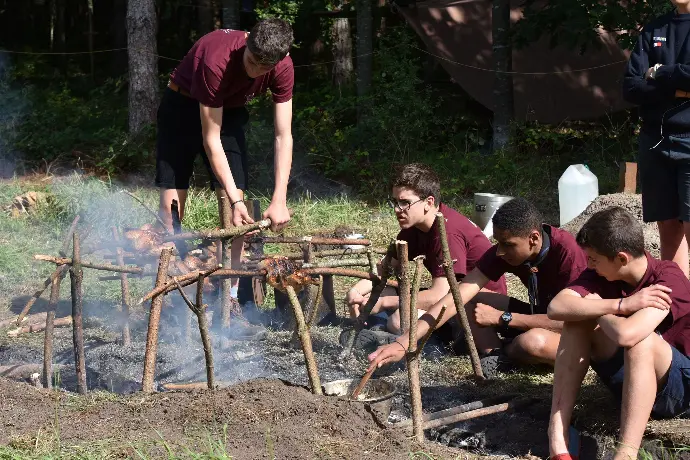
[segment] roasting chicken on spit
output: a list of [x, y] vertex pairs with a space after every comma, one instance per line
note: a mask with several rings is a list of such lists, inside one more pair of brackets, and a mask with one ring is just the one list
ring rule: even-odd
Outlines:
[[317, 285], [318, 281], [298, 269], [294, 261], [290, 260], [286, 257], [277, 256], [264, 259], [259, 263], [259, 268], [267, 271], [266, 280], [268, 284], [282, 292], [286, 292], [288, 286], [292, 286], [297, 293], [301, 291], [305, 286], [312, 284]]

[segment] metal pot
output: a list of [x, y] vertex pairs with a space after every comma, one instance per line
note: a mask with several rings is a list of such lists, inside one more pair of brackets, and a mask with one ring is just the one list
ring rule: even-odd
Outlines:
[[510, 196], [502, 195], [490, 193], [474, 193], [474, 212], [473, 221], [483, 231], [487, 226], [496, 210], [502, 205], [514, 197]]
[[[368, 404], [374, 409], [380, 412], [387, 418], [391, 411], [392, 405], [392, 398], [396, 392], [396, 385], [386, 380], [378, 379], [369, 379], [355, 401]], [[359, 383], [359, 380], [347, 379], [334, 381], [325, 383], [322, 386], [325, 395], [347, 397], [351, 394]]]

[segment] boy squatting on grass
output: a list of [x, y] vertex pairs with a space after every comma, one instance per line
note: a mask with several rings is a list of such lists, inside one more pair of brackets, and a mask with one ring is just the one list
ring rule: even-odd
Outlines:
[[[473, 269], [480, 258], [491, 246], [490, 241], [471, 220], [441, 202], [439, 177], [431, 168], [423, 164], [414, 163], [401, 166], [396, 171], [390, 186], [392, 194], [388, 201], [394, 212], [401, 229], [396, 238], [407, 242], [409, 261], [420, 255], [425, 255], [424, 265], [432, 277], [431, 286], [419, 293], [417, 305], [421, 313], [435, 304], [451, 291], [442, 265], [444, 259], [436, 215], [438, 211], [444, 215], [451, 258], [455, 261], [453, 267], [456, 278], [460, 280]], [[367, 319], [371, 329], [362, 331], [358, 340], [368, 342], [368, 335], [378, 345], [392, 341], [400, 334], [399, 292], [392, 288], [386, 288], [372, 311], [372, 315], [378, 315]], [[351, 287], [345, 298], [352, 317], [357, 317], [368, 300], [372, 287], [372, 281], [362, 280]], [[507, 291], [505, 279], [501, 277], [498, 281], [488, 283], [482, 290], [506, 295]], [[385, 327], [374, 324], [376, 320], [388, 322]], [[396, 267], [399, 261], [392, 259], [392, 265]], [[380, 328], [390, 332], [376, 331]]]
[[551, 417], [548, 429], [551, 459], [577, 459], [566, 452], [577, 452], [579, 440], [569, 438], [569, 426], [578, 391], [590, 364], [621, 405], [620, 443], [615, 460], [636, 459], [648, 419], [652, 416], [658, 418], [669, 418], [689, 412], [690, 406], [690, 282], [675, 262], [656, 260], [644, 250], [644, 238], [641, 224], [623, 208], [615, 207], [594, 213], [577, 234], [577, 242], [587, 252], [589, 269], [554, 298], [548, 309], [549, 318], [565, 322], [555, 364]]
[[[556, 357], [562, 323], [548, 318], [546, 314], [547, 307], [552, 298], [577, 278], [586, 267], [586, 255], [569, 232], [542, 223], [541, 215], [532, 204], [521, 198], [515, 198], [502, 205], [492, 217], [494, 237], [498, 242], [485, 253], [471, 272], [463, 278], [459, 287], [460, 295], [464, 301], [474, 340], [481, 357], [483, 371], [487, 377], [494, 377], [496, 370], [504, 370], [509, 361], [524, 363], [546, 363], [552, 365]], [[501, 294], [480, 292], [490, 281], [498, 279], [507, 272], [513, 273], [529, 288], [530, 304]], [[402, 360], [410, 337], [405, 333], [392, 343], [380, 347], [368, 357], [372, 367]], [[417, 326], [417, 340], [426, 333], [445, 303], [447, 309], [439, 324], [443, 324], [457, 314], [451, 294], [447, 294], [420, 317]], [[497, 334], [500, 330], [503, 340]]]

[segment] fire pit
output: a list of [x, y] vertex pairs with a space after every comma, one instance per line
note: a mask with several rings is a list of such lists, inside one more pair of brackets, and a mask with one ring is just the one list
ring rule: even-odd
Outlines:
[[[380, 412], [387, 418], [391, 411], [392, 399], [396, 392], [396, 387], [394, 383], [380, 379], [370, 379], [359, 394], [355, 401], [369, 404], [373, 408]], [[360, 380], [346, 379], [323, 383], [324, 394], [330, 396], [336, 396], [349, 398]]]

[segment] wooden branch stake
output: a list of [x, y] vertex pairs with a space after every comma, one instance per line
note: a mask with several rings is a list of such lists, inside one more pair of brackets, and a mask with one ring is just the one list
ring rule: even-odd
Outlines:
[[65, 258], [67, 256], [67, 252], [69, 248], [69, 243], [72, 241], [73, 235], [76, 230], [77, 225], [80, 219], [80, 215], [76, 215], [67, 232], [63, 240], [63, 244], [58, 254]]
[[534, 402], [535, 400], [531, 398], [525, 398], [527, 399], [516, 400], [464, 412], [449, 416], [428, 421], [424, 423], [424, 429], [429, 429], [461, 422], [488, 415], [504, 412], [508, 410], [523, 407]]
[[33, 305], [40, 297], [47, 287], [51, 285], [55, 279], [66, 276], [70, 266], [64, 265], [59, 267], [44, 281], [43, 286], [36, 291], [28, 301], [18, 316], [16, 320], [17, 326], [22, 325], [21, 324]]
[[[154, 390], [155, 365], [157, 352], [158, 334], [161, 310], [164, 298], [164, 294], [158, 294], [152, 299], [149, 318], [142, 384], [142, 390], [146, 393], [152, 393]], [[159, 287], [166, 283], [168, 277], [167, 272], [172, 252], [172, 248], [165, 248], [161, 252], [156, 282], [156, 286]]]
[[618, 193], [628, 193], [635, 194], [637, 190], [637, 163], [631, 162], [624, 162], [620, 164], [619, 177], [619, 186]]
[[[424, 441], [420, 379], [419, 360], [419, 353], [417, 349], [417, 338], [416, 340], [418, 318], [417, 301], [419, 288], [421, 281], [421, 275], [423, 264], [423, 257], [415, 257], [416, 267], [413, 283], [414, 290], [410, 296], [409, 280], [405, 283], [401, 277], [401, 288], [400, 292], [402, 300], [404, 293], [409, 303], [407, 310], [409, 325], [409, 343], [406, 355], [412, 412], [414, 436], [419, 444]], [[402, 245], [398, 241], [398, 262], [407, 261], [407, 244]], [[401, 276], [403, 269], [407, 271], [407, 264], [401, 264]], [[401, 320], [402, 318], [402, 306], [403, 302], [401, 299]], [[403, 290], [402, 285], [406, 286], [407, 292]]]
[[370, 266], [368, 259], [361, 258], [359, 259], [350, 259], [332, 260], [309, 263], [305, 262], [300, 265], [300, 267], [305, 269], [310, 268], [326, 268], [349, 267], [355, 266], [366, 267]]
[[[494, 397], [472, 402], [458, 406], [427, 414], [424, 414], [423, 421], [426, 422], [442, 419], [451, 416], [494, 405], [504, 403], [514, 398], [516, 395], [504, 395], [502, 396]], [[414, 424], [412, 419], [407, 420], [394, 424], [395, 427], [410, 427]]]
[[212, 351], [212, 346], [208, 329], [207, 319], [205, 313], [205, 307], [203, 304], [203, 287], [204, 279], [203, 275], [199, 275], [197, 283], [196, 300], [196, 305], [190, 300], [177, 280], [173, 278], [173, 281], [185, 302], [189, 308], [197, 317], [198, 324], [204, 350], [207, 376], [207, 386], [210, 390], [215, 388], [214, 373], [214, 363]]
[[[170, 292], [176, 288], [174, 282], [170, 281], [156, 286], [155, 288], [139, 300], [135, 305], [140, 305], [158, 295], [162, 293], [166, 293]], [[197, 270], [175, 278], [183, 287], [196, 282], [201, 271]], [[204, 272], [203, 273], [205, 277], [222, 268], [222, 263], [213, 268]]]
[[347, 343], [343, 350], [339, 356], [340, 359], [346, 359], [351, 353], [357, 336], [362, 329], [371, 312], [387, 284], [387, 278], [390, 276], [392, 255], [395, 254], [396, 249], [394, 244], [390, 244], [388, 252], [382, 261], [382, 269], [380, 278], [368, 273], [365, 274], [374, 278], [374, 284], [368, 300], [356, 320], [354, 330], [349, 336]]
[[311, 387], [313, 394], [322, 395], [322, 390], [316, 362], [313, 351], [309, 331], [305, 323], [302, 309], [300, 305], [295, 291], [293, 287], [288, 285], [287, 291], [296, 321], [298, 334], [301, 342]]
[[[7, 336], [12, 337], [16, 337], [22, 334], [40, 332], [45, 331], [47, 326], [47, 320], [46, 322], [27, 325], [18, 328], [7, 332]], [[68, 327], [72, 325], [73, 320], [72, 316], [67, 316], [62, 318], [54, 319], [52, 324], [54, 328], [61, 327]]]
[[[121, 273], [140, 274], [144, 273], [144, 269], [139, 267], [132, 267], [108, 264], [103, 264], [87, 262], [80, 262], [81, 268], [89, 268], [97, 270], [116, 272]], [[34, 255], [34, 259], [53, 263], [59, 265], [72, 265], [74, 261], [70, 258], [62, 258], [46, 255], [36, 254], [38, 255]]]
[[83, 273], [80, 262], [80, 250], [79, 235], [75, 232], [73, 235], [73, 247], [72, 266], [70, 272], [71, 288], [72, 306], [73, 338], [77, 384], [77, 391], [81, 394], [86, 394], [87, 390], [85, 358], [83, 336], [83, 309], [82, 286]]
[[321, 303], [324, 278], [322, 275], [319, 275], [319, 283], [317, 287], [317, 292], [315, 297], [309, 314], [309, 318], [307, 322], [307, 326], [310, 331], [316, 321], [320, 307]]
[[[311, 254], [313, 258], [340, 257], [363, 254], [369, 255], [368, 253], [385, 255], [387, 251], [386, 249], [377, 248], [373, 248], [353, 249], [345, 248], [319, 251], [315, 251]], [[291, 260], [303, 260], [304, 256], [303, 252], [291, 252], [293, 253], [280, 254], [281, 257], [286, 257]], [[271, 255], [257, 254], [253, 254], [246, 259], [251, 260], [262, 260]], [[374, 264], [374, 274], [376, 271], [375, 267], [376, 262]]]
[[53, 362], [53, 351], [54, 325], [57, 303], [58, 305], [61, 282], [62, 278], [58, 276], [53, 282], [51, 286], [51, 290], [47, 315], [45, 323], [44, 344], [42, 381], [44, 388], [48, 389], [52, 388]]
[[[231, 317], [232, 301], [231, 295], [232, 279], [226, 278], [221, 281], [221, 310], [222, 328], [230, 328]], [[219, 212], [222, 229], [227, 232], [233, 228], [232, 219], [232, 211], [229, 198], [225, 192], [222, 190], [218, 197]], [[231, 253], [232, 239], [224, 239], [221, 241], [222, 251], [222, 261], [223, 266], [232, 268], [231, 261]]]
[[399, 269], [398, 277], [399, 281], [399, 306], [400, 326], [401, 334], [404, 334], [410, 330], [411, 319], [410, 318], [411, 289], [409, 275], [408, 246], [407, 241], [397, 240], [396, 243], [397, 257]]
[[343, 246], [347, 245], [370, 246], [371, 244], [370, 240], [366, 239], [349, 239], [331, 238], [307, 236], [299, 237], [270, 237], [259, 236], [246, 239], [248, 243], [253, 243], [261, 241], [265, 243], [277, 243], [298, 244], [308, 242], [317, 245], [324, 245]]
[[163, 242], [168, 242], [182, 240], [207, 239], [233, 239], [255, 230], [261, 230], [271, 227], [271, 219], [263, 219], [261, 221], [246, 225], [215, 230], [210, 230], [195, 232], [188, 232], [175, 235], [169, 235], [163, 238]]
[[[120, 273], [121, 289], [121, 310], [122, 332], [122, 340], [123, 346], [131, 346], [131, 336], [129, 322], [129, 287], [127, 275], [126, 273]], [[118, 245], [116, 251], [117, 261], [118, 265], [124, 265], [123, 249]], [[112, 230], [114, 241], [118, 243], [120, 242], [119, 232], [117, 228], [113, 227]]]
[[[47, 312], [40, 312], [42, 313], [37, 313], [29, 315], [22, 320], [22, 323], [31, 324], [42, 322], [46, 322], [45, 321], [47, 317]], [[16, 325], [16, 317], [13, 317], [0, 321], [0, 328], [4, 328], [12, 325]]]
[[369, 263], [369, 267], [370, 273], [374, 274], [375, 276], [377, 273], [377, 263], [376, 258], [375, 258], [373, 249], [369, 248], [367, 249], [366, 250], [367, 258]]
[[454, 271], [454, 264], [451, 258], [445, 224], [445, 219], [442, 213], [438, 212], [436, 215], [442, 246], [444, 258], [443, 268], [447, 277], [454, 302], [457, 314], [464, 332], [466, 343], [470, 352], [470, 356], [475, 376], [481, 379], [485, 379], [483, 373], [477, 350], [473, 338], [463, 301], [460, 295], [457, 281]]
[[435, 319], [433, 323], [424, 336], [421, 340], [418, 349], [418, 354], [422, 350], [434, 331], [436, 330], [440, 321], [443, 317], [446, 311], [447, 307], [444, 303], [439, 314]]

